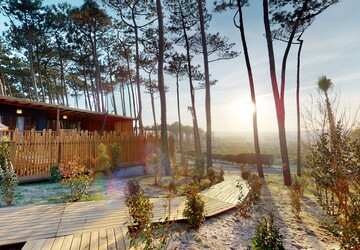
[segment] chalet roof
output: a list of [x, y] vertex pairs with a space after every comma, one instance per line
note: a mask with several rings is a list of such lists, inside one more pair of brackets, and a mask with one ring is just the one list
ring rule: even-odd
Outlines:
[[[0, 95], [0, 104], [4, 104], [11, 105], [19, 107], [33, 108], [35, 109], [46, 110], [50, 112], [51, 113], [56, 113], [58, 108], [61, 113], [74, 116], [81, 117], [83, 117], [104, 116], [104, 113], [86, 110], [69, 107], [54, 104], [50, 104], [42, 102], [33, 101], [19, 98], [4, 96]], [[130, 120], [135, 120], [135, 118], [117, 115], [112, 114], [108, 114], [108, 118], [112, 119], [113, 120], [119, 120], [123, 119]]]

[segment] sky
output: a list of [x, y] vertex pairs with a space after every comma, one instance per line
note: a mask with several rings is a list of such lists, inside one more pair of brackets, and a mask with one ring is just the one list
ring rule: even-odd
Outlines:
[[[319, 76], [325, 75], [333, 81], [334, 85], [332, 92], [340, 98], [340, 109], [345, 109], [354, 114], [360, 103], [360, 17], [358, 13], [360, 9], [360, 0], [342, 0], [317, 17], [313, 24], [305, 32], [303, 36], [304, 42], [301, 58], [301, 109], [310, 108], [311, 96], [316, 98], [319, 94], [316, 88], [316, 82]], [[214, 33], [218, 32], [223, 36], [229, 37], [229, 42], [236, 43], [234, 49], [241, 53], [236, 59], [210, 63], [211, 78], [217, 80], [216, 86], [211, 87], [212, 130], [216, 133], [238, 133], [252, 131], [252, 109], [249, 86], [239, 31], [232, 23], [233, 12], [229, 11], [221, 14], [214, 14], [210, 26], [209, 32]], [[244, 23], [251, 63], [254, 75], [255, 89], [257, 100], [259, 134], [277, 131], [277, 126], [275, 108], [270, 80], [268, 58], [262, 14], [262, 1], [252, 1], [251, 6], [244, 9]], [[285, 98], [286, 126], [287, 131], [296, 131], [296, 105], [295, 98], [296, 76], [296, 59], [297, 47], [295, 44], [290, 52], [287, 68]], [[175, 81], [172, 77], [165, 76], [165, 83], [169, 88], [167, 95], [167, 118], [169, 124], [177, 121], [176, 90]], [[186, 125], [192, 125], [191, 113], [186, 108], [191, 105], [188, 80], [180, 82], [182, 123]], [[199, 126], [205, 130], [205, 90], [196, 90], [196, 104]], [[150, 97], [142, 91], [144, 125], [153, 125]], [[285, 43], [274, 41], [275, 56], [279, 82], [281, 61]], [[157, 122], [160, 122], [160, 98], [156, 99]], [[57, 0], [45, 0], [44, 5], [55, 4], [65, 1]], [[82, 1], [77, 0], [69, 2], [74, 5], [81, 5]], [[196, 58], [195, 62], [201, 64], [202, 58]], [[212, 1], [208, 1], [208, 8], [212, 9]], [[0, 18], [0, 24], [4, 20]], [[4, 28], [0, 26], [0, 30]]]

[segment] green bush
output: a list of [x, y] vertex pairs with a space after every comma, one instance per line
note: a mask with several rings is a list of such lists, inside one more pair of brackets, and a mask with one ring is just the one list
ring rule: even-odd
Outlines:
[[213, 185], [217, 183], [221, 183], [220, 182], [224, 181], [224, 171], [223, 169], [217, 170], [213, 169], [215, 168], [210, 168], [209, 170], [208, 168], [208, 173], [207, 173], [209, 180], [212, 186]]
[[194, 164], [192, 169], [191, 178], [195, 185], [200, 186], [202, 178], [204, 177], [205, 173], [205, 157], [202, 155], [196, 155], [194, 158]]
[[278, 229], [276, 228], [274, 224], [273, 216], [274, 215], [270, 214], [268, 220], [266, 217], [262, 217], [258, 220], [258, 224], [256, 226], [256, 233], [252, 240], [252, 244], [255, 249], [264, 250], [281, 250], [285, 249], [283, 245], [282, 235], [280, 234]]
[[110, 166], [110, 158], [107, 150], [107, 146], [105, 144], [101, 143], [100, 143], [98, 147], [98, 156], [96, 160], [96, 166], [95, 171], [98, 172], [105, 172], [109, 170]]
[[0, 168], [2, 168], [5, 172], [5, 170], [8, 166], [10, 163], [10, 139], [7, 137], [0, 137]]
[[[138, 181], [134, 180], [127, 183], [125, 195], [126, 196], [125, 203], [127, 206], [132, 219], [130, 229], [127, 233], [127, 235], [130, 239], [130, 248], [139, 249], [139, 244], [145, 249], [167, 249], [169, 243], [175, 232], [180, 232], [177, 227], [174, 227], [169, 219], [168, 215], [166, 215], [164, 220], [159, 223], [152, 223], [153, 213], [152, 214], [153, 205], [150, 203], [149, 198], [145, 197], [142, 189]], [[164, 206], [165, 212], [168, 208], [169, 210], [167, 214], [170, 214], [170, 198], [169, 203]]]
[[0, 190], [1, 190], [2, 197], [6, 205], [10, 205], [12, 204], [15, 192], [15, 189], [18, 183], [17, 177], [15, 173], [11, 163], [10, 162], [10, 166], [5, 167], [5, 171], [2, 166], [0, 169], [0, 178], [1, 186]]
[[158, 153], [154, 153], [149, 155], [146, 159], [146, 163], [148, 166], [152, 166], [154, 171], [154, 175], [155, 179], [154, 178], [155, 184], [155, 185], [159, 185], [164, 174], [164, 170], [163, 159], [162, 155], [159, 150]]
[[187, 190], [186, 197], [185, 208], [183, 212], [183, 216], [187, 219], [190, 225], [190, 227], [195, 228], [199, 228], [203, 223], [205, 219], [205, 204], [202, 198], [202, 195], [196, 191], [195, 187], [189, 186]]
[[62, 178], [61, 174], [59, 170], [59, 166], [57, 165], [55, 165], [50, 167], [50, 178], [49, 178], [52, 183], [54, 183], [58, 182], [62, 180]]
[[262, 200], [261, 199], [262, 182], [258, 175], [251, 173], [248, 179], [249, 189], [249, 193], [248, 195], [254, 204], [255, 204]]
[[84, 165], [79, 164], [75, 161], [71, 161], [66, 164], [60, 164], [59, 169], [59, 170], [63, 175], [64, 177], [61, 182], [69, 187], [71, 192], [71, 196], [74, 201], [80, 200], [86, 196], [87, 196], [88, 192], [88, 188], [92, 180], [93, 171], [91, 170], [86, 169]]
[[150, 202], [149, 198], [144, 196], [144, 193], [137, 180], [127, 182], [125, 193], [125, 203], [129, 209], [129, 213], [132, 218], [133, 223], [139, 226], [140, 229], [150, 222], [150, 218], [152, 217], [152, 210], [153, 206]]
[[171, 179], [171, 180], [168, 187], [170, 192], [175, 193], [176, 193], [177, 189], [176, 184], [174, 179]]
[[249, 176], [250, 178], [251, 172], [249, 170], [242, 168], [241, 171], [241, 176], [244, 180], [248, 180]]
[[110, 145], [109, 149], [110, 155], [110, 167], [113, 172], [121, 168], [122, 167], [121, 150], [121, 145], [120, 143], [116, 143], [111, 145]]
[[304, 177], [300, 178], [302, 177], [293, 176], [292, 179], [292, 185], [289, 190], [289, 194], [291, 202], [292, 210], [292, 211], [297, 219], [301, 219], [300, 215], [301, 209], [301, 198], [303, 197], [307, 183], [306, 179]]
[[15, 189], [18, 183], [17, 177], [14, 171], [10, 158], [10, 139], [7, 137], [4, 137], [0, 138], [0, 181], [1, 185], [0, 188], [2, 197], [5, 203], [5, 204], [10, 205], [12, 204], [15, 192]]

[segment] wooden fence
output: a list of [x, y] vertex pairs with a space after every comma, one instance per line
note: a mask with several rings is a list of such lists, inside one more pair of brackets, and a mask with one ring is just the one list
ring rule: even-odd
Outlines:
[[[51, 130], [37, 131], [21, 131], [15, 130], [13, 131], [1, 132], [3, 136], [10, 136], [11, 144], [11, 157], [17, 177], [23, 177], [49, 174], [51, 166], [77, 159], [78, 163], [86, 165], [88, 167], [94, 167], [98, 153], [98, 148], [101, 142], [108, 147], [113, 144], [119, 144], [121, 148], [121, 161], [125, 167], [144, 164], [146, 156], [161, 146], [161, 138], [151, 135], [137, 136], [128, 133], [110, 132], [104, 132], [102, 136], [98, 133], [85, 131], [77, 132], [74, 130], [61, 130], [59, 134]], [[170, 155], [174, 155], [174, 143], [173, 138], [169, 138]]]

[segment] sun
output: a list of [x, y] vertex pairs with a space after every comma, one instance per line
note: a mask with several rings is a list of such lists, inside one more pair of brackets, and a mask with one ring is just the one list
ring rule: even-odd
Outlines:
[[254, 107], [251, 101], [251, 99], [243, 99], [238, 101], [237, 101], [233, 104], [234, 114], [237, 119], [243, 122], [251, 122], [253, 117]]

